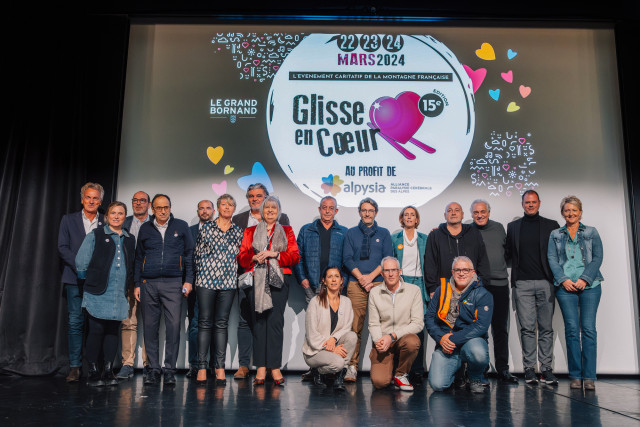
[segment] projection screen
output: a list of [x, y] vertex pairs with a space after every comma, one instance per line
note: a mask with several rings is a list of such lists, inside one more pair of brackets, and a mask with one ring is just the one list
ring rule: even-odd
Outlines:
[[[604, 243], [602, 298], [598, 314], [598, 373], [638, 374], [637, 298], [633, 284], [634, 267], [613, 29], [605, 28], [546, 28], [421, 26], [363, 25], [247, 25], [239, 21], [235, 24], [177, 24], [135, 23], [131, 26], [117, 194], [129, 206], [133, 192], [166, 193], [172, 198], [172, 213], [190, 224], [197, 224], [196, 205], [202, 198], [214, 200], [223, 193], [231, 193], [239, 203], [236, 213], [247, 210], [245, 191], [249, 184], [261, 182], [279, 197], [297, 235], [301, 226], [317, 218], [319, 198], [331, 193], [339, 202], [338, 222], [348, 227], [356, 226], [358, 201], [371, 196], [381, 206], [377, 221], [392, 232], [400, 230], [398, 214], [405, 205], [417, 205], [422, 218], [419, 230], [427, 233], [443, 221], [444, 205], [455, 200], [465, 208], [465, 223], [471, 220], [469, 204], [480, 197], [491, 202], [491, 218], [505, 225], [522, 215], [520, 195], [532, 187], [541, 194], [541, 214], [562, 224], [559, 202], [570, 193], [583, 199], [583, 223], [597, 227]], [[301, 287], [292, 287], [285, 315], [284, 368], [306, 370], [301, 350], [304, 337], [305, 303]], [[567, 373], [562, 314], [557, 307], [554, 320], [554, 370]], [[518, 328], [512, 306], [510, 324], [510, 365], [515, 372], [523, 370]], [[236, 306], [230, 322], [227, 367], [237, 367]], [[370, 342], [365, 324], [362, 368], [368, 370]], [[428, 340], [425, 363], [429, 363], [435, 342]], [[185, 339], [178, 365], [186, 368]]]

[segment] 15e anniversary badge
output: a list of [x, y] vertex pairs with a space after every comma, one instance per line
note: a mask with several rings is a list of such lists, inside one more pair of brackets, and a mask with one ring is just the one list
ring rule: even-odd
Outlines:
[[455, 56], [446, 46], [429, 36], [360, 34], [351, 35], [312, 34], [305, 38], [286, 58], [273, 80], [269, 95], [266, 117], [270, 143], [280, 165], [291, 181], [304, 193], [317, 200], [327, 194], [333, 194], [342, 206], [357, 206], [362, 197], [371, 196], [383, 207], [401, 207], [409, 204], [422, 205], [440, 193], [453, 181], [466, 157], [472, 141], [475, 122], [474, 100], [470, 80]]

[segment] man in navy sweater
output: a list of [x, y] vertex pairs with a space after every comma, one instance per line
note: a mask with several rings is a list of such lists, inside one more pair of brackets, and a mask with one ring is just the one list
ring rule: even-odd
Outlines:
[[356, 382], [361, 340], [361, 335], [367, 310], [369, 293], [373, 287], [383, 283], [381, 262], [384, 257], [392, 256], [392, 242], [390, 232], [385, 228], [379, 227], [375, 219], [378, 212], [378, 205], [372, 198], [365, 198], [360, 202], [358, 211], [361, 219], [358, 225], [348, 230], [344, 241], [343, 256], [344, 265], [350, 274], [347, 290], [347, 295], [351, 300], [354, 313], [353, 330], [357, 335], [358, 341], [344, 380], [350, 382]]
[[134, 293], [137, 300], [142, 302], [145, 344], [151, 372], [145, 379], [144, 384], [151, 385], [160, 383], [159, 342], [158, 334], [161, 314], [164, 310], [165, 319], [166, 339], [164, 369], [164, 385], [172, 385], [176, 384], [175, 375], [176, 365], [179, 349], [181, 308], [183, 294], [186, 298], [192, 290], [193, 274], [193, 264], [192, 255], [194, 247], [193, 239], [187, 223], [182, 220], [174, 218], [171, 212], [171, 203], [169, 197], [159, 193], [152, 199], [152, 210], [154, 215], [151, 220], [141, 226], [137, 241], [134, 281], [136, 287]]

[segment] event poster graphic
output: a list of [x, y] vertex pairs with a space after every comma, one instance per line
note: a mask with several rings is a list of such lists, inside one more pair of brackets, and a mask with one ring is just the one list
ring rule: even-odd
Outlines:
[[265, 113], [270, 145], [283, 171], [300, 191], [317, 200], [327, 194], [335, 196], [341, 206], [356, 206], [362, 198], [368, 196], [376, 198], [382, 207], [400, 207], [409, 204], [422, 205], [441, 193], [455, 178], [468, 154], [474, 136], [475, 116], [472, 82], [463, 67], [447, 47], [430, 36], [397, 35], [331, 34], [311, 34], [302, 40], [286, 57], [273, 78]]

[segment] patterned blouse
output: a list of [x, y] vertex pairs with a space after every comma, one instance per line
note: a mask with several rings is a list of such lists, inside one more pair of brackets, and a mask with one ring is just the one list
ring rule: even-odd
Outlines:
[[238, 269], [237, 258], [243, 236], [243, 229], [233, 222], [226, 232], [222, 231], [215, 220], [203, 224], [197, 237], [194, 255], [196, 278], [195, 285], [213, 290], [226, 290], [237, 289], [237, 273]]

